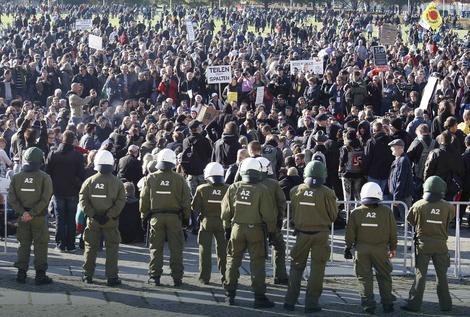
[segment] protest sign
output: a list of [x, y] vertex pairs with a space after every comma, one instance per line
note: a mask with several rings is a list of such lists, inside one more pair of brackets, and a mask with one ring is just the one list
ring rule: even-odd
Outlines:
[[207, 83], [209, 84], [226, 83], [230, 83], [232, 75], [231, 69], [231, 65], [222, 65], [218, 66], [208, 66], [206, 72]]
[[98, 50], [102, 50], [103, 48], [103, 42], [102, 37], [91, 34], [90, 34], [88, 38], [88, 43], [89, 47]]
[[310, 72], [314, 74], [323, 74], [324, 70], [323, 69], [323, 63], [322, 59], [318, 58], [314, 58], [316, 59], [308, 60], [300, 60], [290, 61], [290, 70], [291, 74], [295, 74], [296, 70], [298, 72], [303, 72], [305, 73]]

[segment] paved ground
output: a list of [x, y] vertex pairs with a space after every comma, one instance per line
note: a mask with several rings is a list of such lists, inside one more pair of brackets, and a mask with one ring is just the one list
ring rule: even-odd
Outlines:
[[[238, 306], [228, 307], [224, 302], [223, 291], [219, 283], [219, 274], [213, 273], [212, 284], [207, 286], [200, 285], [197, 280], [198, 253], [194, 236], [190, 235], [185, 251], [185, 275], [183, 288], [174, 288], [167, 267], [168, 256], [165, 257], [165, 274], [162, 279], [163, 286], [157, 288], [146, 283], [147, 264], [148, 254], [143, 245], [122, 245], [120, 251], [120, 275], [123, 280], [122, 288], [110, 288], [105, 285], [103, 266], [105, 253], [100, 251], [95, 285], [84, 285], [80, 279], [83, 256], [81, 252], [74, 254], [64, 254], [56, 253], [50, 244], [49, 263], [49, 273], [54, 279], [54, 283], [49, 286], [36, 287], [33, 282], [34, 272], [31, 271], [26, 285], [19, 285], [14, 282], [16, 270], [11, 266], [15, 258], [16, 244], [13, 239], [8, 239], [10, 247], [7, 254], [0, 254], [0, 316], [136, 316], [304, 316], [303, 307], [305, 292], [301, 294], [296, 312], [289, 313], [281, 309], [286, 290], [284, 286], [271, 285], [271, 265], [267, 262], [268, 280], [268, 296], [276, 302], [276, 308], [268, 310], [256, 310], [252, 308], [252, 295], [249, 285], [249, 263], [245, 260], [241, 270], [240, 289], [237, 294]], [[335, 232], [338, 241], [335, 245], [334, 262], [328, 265], [325, 288], [321, 301], [324, 310], [316, 316], [361, 316], [356, 280], [352, 275], [352, 263], [340, 260], [340, 253], [343, 247], [342, 230]], [[452, 277], [452, 266], [449, 272], [454, 308], [453, 313], [444, 314], [439, 311], [435, 294], [436, 284], [430, 277], [425, 297], [422, 316], [470, 316], [470, 279], [456, 279]], [[397, 307], [403, 304], [411, 283], [411, 277], [401, 275], [403, 260], [397, 259], [395, 263], [394, 280], [394, 292], [397, 298], [396, 311], [392, 316], [416, 316], [419, 314], [404, 314]], [[470, 230], [466, 229], [462, 232], [463, 268], [465, 272], [469, 260]], [[377, 313], [382, 314], [379, 308]], [[216, 269], [214, 260], [214, 273]]]

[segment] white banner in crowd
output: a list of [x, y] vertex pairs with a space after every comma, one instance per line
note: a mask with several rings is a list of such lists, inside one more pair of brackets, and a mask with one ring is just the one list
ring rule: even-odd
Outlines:
[[229, 83], [230, 83], [232, 76], [231, 66], [229, 65], [222, 65], [218, 66], [208, 66], [206, 72], [206, 76], [208, 84]]
[[195, 34], [192, 21], [189, 17], [186, 21], [187, 37], [189, 41], [194, 41], [195, 39]]
[[321, 58], [315, 58], [311, 60], [300, 60], [290, 61], [290, 70], [291, 74], [295, 74], [296, 70], [299, 71], [306, 73], [306, 72], [310, 72], [314, 74], [323, 74], [324, 70], [323, 69], [323, 62]]
[[264, 98], [264, 91], [265, 87], [263, 86], [259, 87], [257, 87], [256, 92], [256, 96], [255, 105], [263, 104]]
[[88, 38], [88, 41], [89, 47], [98, 50], [102, 50], [103, 48], [103, 41], [102, 37], [91, 34], [90, 34]]
[[75, 30], [85, 31], [87, 30], [91, 30], [92, 28], [92, 19], [77, 19], [75, 23]]

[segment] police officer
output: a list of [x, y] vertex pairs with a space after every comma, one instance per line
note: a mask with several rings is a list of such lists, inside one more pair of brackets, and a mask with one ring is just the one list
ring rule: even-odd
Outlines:
[[226, 249], [227, 243], [225, 239], [221, 216], [221, 202], [228, 188], [224, 181], [224, 170], [222, 165], [216, 162], [212, 162], [207, 165], [204, 171], [204, 178], [208, 183], [200, 185], [197, 188], [192, 203], [192, 209], [195, 213], [199, 212], [200, 229], [198, 234], [199, 252], [199, 281], [204, 284], [209, 284], [211, 274], [212, 262], [212, 239], [215, 237], [217, 245], [218, 268], [222, 275], [222, 282], [226, 281], [224, 277], [226, 265]]
[[290, 190], [292, 217], [296, 234], [296, 242], [291, 252], [291, 268], [288, 289], [285, 299], [284, 308], [289, 311], [293, 311], [299, 295], [302, 277], [310, 252], [311, 254], [311, 267], [305, 299], [305, 313], [322, 311], [318, 301], [322, 291], [325, 266], [330, 254], [328, 242], [329, 232], [329, 227], [336, 220], [338, 212], [336, 202], [335, 192], [324, 185], [327, 174], [325, 165], [318, 161], [312, 161], [307, 164], [304, 172], [305, 182]]
[[120, 233], [118, 229], [119, 223], [119, 216], [125, 205], [126, 199], [125, 190], [122, 181], [112, 174], [114, 166], [114, 158], [110, 151], [104, 150], [97, 151], [94, 161], [94, 166], [97, 173], [85, 180], [81, 188], [79, 195], [79, 202], [87, 218], [87, 226], [84, 232], [84, 239], [85, 243], [83, 273], [82, 280], [89, 284], [93, 283], [93, 277], [95, 270], [97, 253], [100, 247], [101, 236], [105, 237], [106, 257], [105, 272], [108, 286], [116, 286], [121, 284], [118, 274], [118, 252], [121, 239]]
[[47, 261], [48, 242], [49, 236], [47, 223], [45, 217], [47, 213], [47, 209], [53, 190], [52, 181], [49, 175], [40, 170], [44, 160], [44, 154], [38, 147], [31, 147], [24, 152], [23, 157], [23, 164], [22, 171], [12, 177], [8, 194], [8, 202], [14, 211], [19, 217], [18, 221], [17, 236], [19, 244], [17, 253], [18, 258], [14, 266], [18, 268], [17, 279], [17, 283], [25, 283], [27, 274], [32, 242], [34, 245], [34, 253], [35, 259], [34, 263], [36, 272], [35, 285], [52, 284], [52, 279], [45, 275], [48, 266]]
[[397, 240], [397, 232], [395, 219], [391, 209], [383, 205], [378, 205], [383, 199], [383, 194], [380, 185], [370, 182], [363, 185], [360, 195], [361, 199], [361, 206], [353, 210], [349, 218], [346, 230], [345, 240], [346, 246], [344, 253], [345, 259], [353, 259], [351, 248], [356, 249], [355, 270], [360, 286], [361, 305], [366, 313], [375, 314], [376, 304], [374, 299], [373, 284], [373, 274], [372, 269], [375, 269], [377, 282], [378, 282], [384, 313], [388, 313], [393, 312], [392, 279], [391, 277], [392, 267], [390, 259], [396, 256]]
[[450, 262], [447, 245], [448, 233], [448, 227], [456, 215], [453, 206], [449, 203], [443, 200], [446, 194], [447, 188], [446, 182], [437, 176], [431, 176], [425, 182], [423, 186], [423, 198], [413, 204], [408, 215], [407, 220], [415, 229], [416, 235], [416, 239], [415, 243], [416, 247], [416, 273], [415, 280], [409, 292], [409, 297], [406, 305], [401, 307], [403, 310], [416, 312], [420, 310], [422, 304], [423, 294], [425, 289], [426, 277], [429, 261], [432, 259], [435, 268], [437, 279], [437, 292], [441, 311], [450, 311], [452, 308], [452, 302], [448, 287], [447, 272]]
[[158, 287], [160, 284], [160, 278], [163, 272], [163, 251], [165, 240], [167, 240], [170, 252], [170, 264], [171, 274], [174, 281], [174, 285], [178, 287], [182, 285], [183, 272], [183, 255], [184, 241], [182, 228], [182, 224], [189, 222], [191, 201], [190, 190], [184, 178], [172, 170], [176, 167], [176, 156], [175, 152], [169, 149], [162, 149], [157, 156], [156, 172], [149, 175], [145, 178], [140, 197], [140, 210], [144, 220], [151, 216], [149, 244], [150, 253], [149, 274], [149, 283], [153, 283]]
[[254, 308], [271, 308], [275, 304], [265, 296], [266, 289], [265, 278], [266, 274], [265, 270], [266, 242], [266, 234], [271, 238], [276, 226], [276, 219], [272, 211], [274, 207], [271, 196], [267, 188], [261, 184], [261, 164], [254, 158], [245, 158], [240, 167], [240, 173], [242, 180], [231, 185], [228, 189], [222, 201], [222, 219], [226, 237], [228, 241], [227, 254], [227, 262], [225, 287], [227, 300], [230, 305], [235, 305], [235, 296], [239, 275], [239, 271], [245, 251], [249, 251], [252, 285], [255, 297]]
[[259, 161], [262, 167], [262, 175], [263, 179], [261, 183], [266, 186], [271, 194], [275, 208], [273, 209], [274, 215], [277, 220], [277, 224], [276, 229], [272, 236], [272, 244], [274, 248], [273, 256], [275, 260], [273, 268], [274, 276], [274, 284], [281, 284], [288, 285], [288, 277], [285, 264], [286, 248], [284, 238], [281, 231], [286, 207], [286, 197], [277, 180], [273, 179], [274, 174], [272, 168], [271, 163], [266, 157], [257, 157], [256, 159]]

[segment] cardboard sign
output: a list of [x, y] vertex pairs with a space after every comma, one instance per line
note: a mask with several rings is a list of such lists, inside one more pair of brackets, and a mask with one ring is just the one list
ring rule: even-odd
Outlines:
[[265, 88], [263, 85], [262, 87], [257, 87], [256, 92], [255, 106], [256, 105], [263, 104], [264, 98], [264, 94]]
[[91, 30], [93, 27], [92, 23], [92, 19], [77, 19], [75, 23], [75, 30], [85, 31], [87, 30]]
[[196, 120], [200, 121], [204, 125], [206, 125], [210, 123], [214, 118], [218, 116], [219, 112], [219, 111], [213, 108], [214, 107], [202, 106], [196, 118]]
[[380, 27], [379, 32], [379, 39], [382, 44], [387, 45], [393, 45], [395, 42], [396, 37], [397, 33], [397, 27], [393, 24], [387, 23], [385, 23]]
[[429, 108], [430, 101], [432, 100], [434, 93], [437, 87], [438, 82], [438, 78], [436, 77], [429, 77], [428, 81], [423, 91], [423, 96], [422, 96], [419, 108], [424, 110], [428, 110]]
[[10, 183], [10, 179], [6, 178], [0, 178], [0, 194], [7, 194], [9, 189]]
[[192, 21], [189, 16], [186, 21], [187, 37], [188, 41], [194, 41], [195, 39], [195, 34]]
[[238, 100], [238, 93], [236, 92], [228, 92], [227, 95], [227, 101], [229, 104], [233, 102], [237, 102]]
[[290, 70], [291, 74], [295, 74], [297, 72], [301, 72], [305, 73], [310, 72], [314, 74], [323, 74], [324, 70], [323, 69], [323, 60], [319, 58], [314, 58], [316, 59], [308, 60], [300, 60], [290, 61]]
[[88, 43], [89, 47], [98, 50], [102, 50], [103, 48], [103, 41], [102, 37], [91, 34], [90, 34], [88, 38]]
[[207, 83], [209, 84], [226, 83], [230, 83], [232, 78], [232, 74], [231, 67], [230, 65], [221, 65], [219, 66], [208, 66], [206, 72]]
[[373, 53], [373, 57], [374, 65], [377, 66], [386, 66], [387, 64], [387, 56], [386, 51], [384, 46], [374, 46], [373, 48], [372, 46]]

